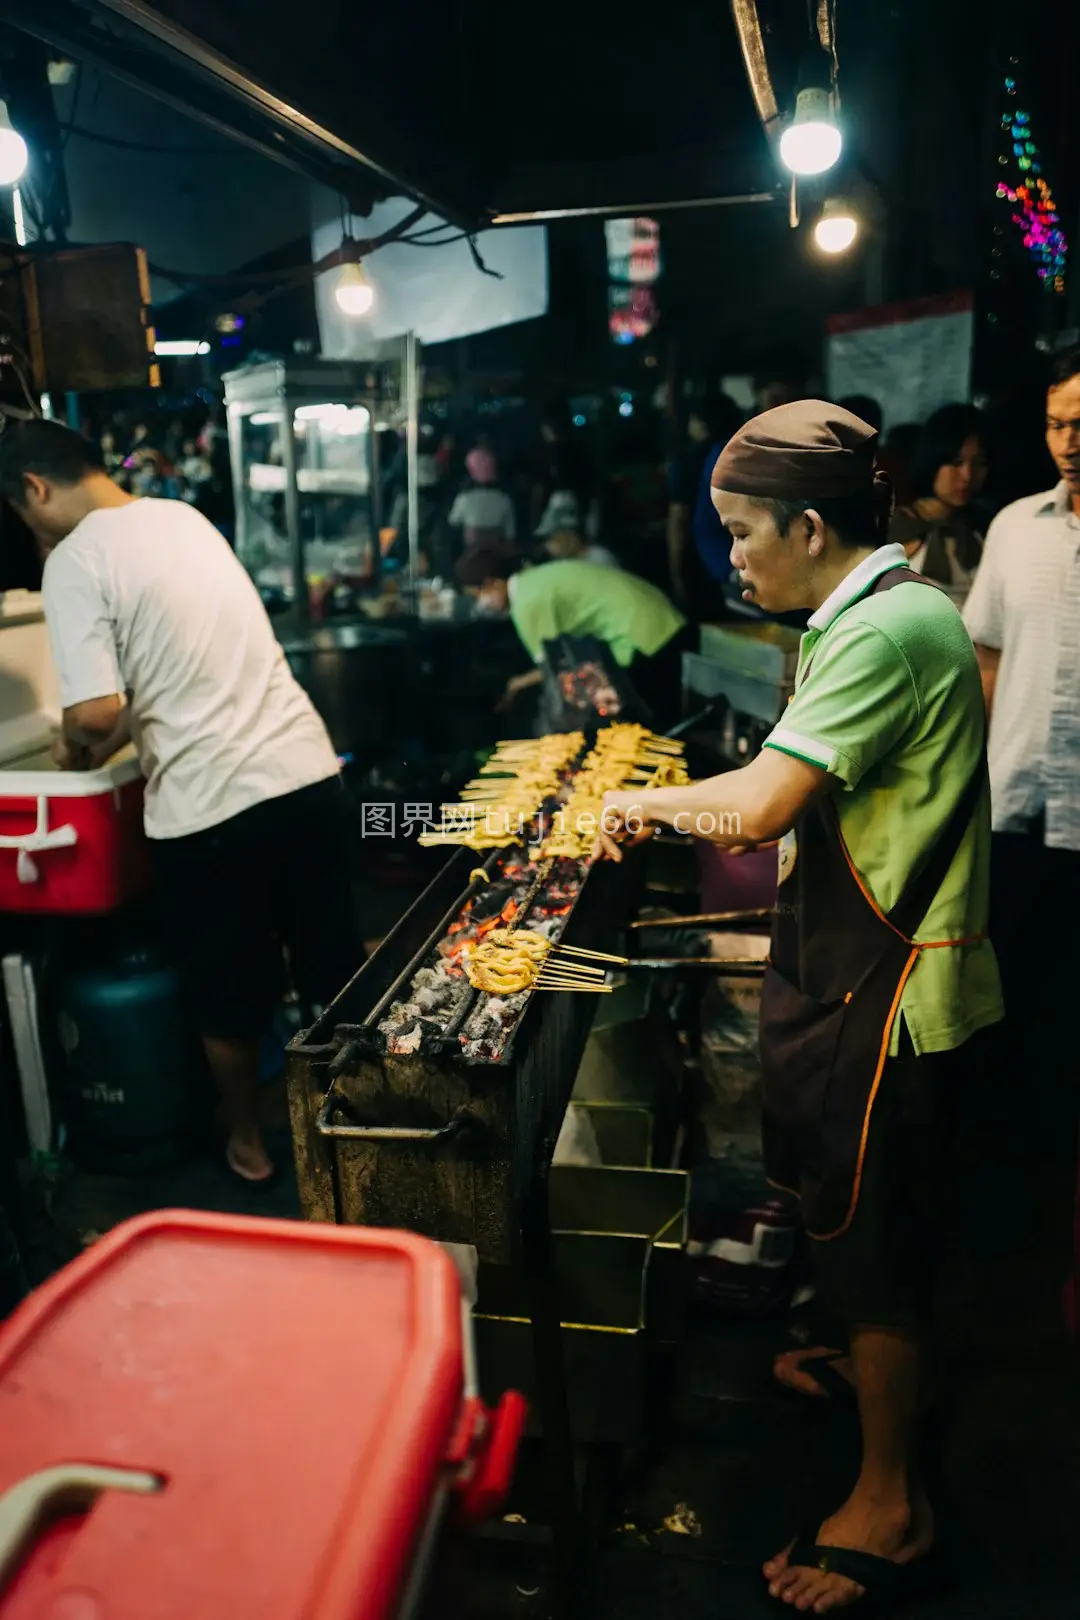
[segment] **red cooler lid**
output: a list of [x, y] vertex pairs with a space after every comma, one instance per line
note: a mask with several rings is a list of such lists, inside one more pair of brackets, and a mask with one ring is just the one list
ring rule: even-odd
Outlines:
[[1, 1620], [362, 1620], [393, 1614], [430, 1505], [463, 1395], [460, 1288], [453, 1265], [437, 1245], [410, 1234], [171, 1211], [141, 1217], [116, 1229], [31, 1297], [0, 1332], [0, 1541], [18, 1483], [62, 1464], [122, 1470], [83, 1513], [31, 1538], [0, 1596]]

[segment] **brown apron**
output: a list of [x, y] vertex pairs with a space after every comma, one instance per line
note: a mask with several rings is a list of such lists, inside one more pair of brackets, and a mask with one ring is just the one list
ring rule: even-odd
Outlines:
[[[846, 1229], [855, 1213], [872, 1108], [881, 1078], [903, 989], [923, 950], [973, 944], [975, 939], [913, 943], [913, 937], [947, 874], [982, 795], [987, 780], [985, 752], [949, 820], [887, 915], [879, 909], [852, 863], [841, 832], [832, 794], [820, 798], [796, 823], [796, 868], [779, 887], [769, 963], [762, 986], [761, 1029], [764, 1155], [768, 1177], [778, 1186], [800, 1194], [805, 1227], [815, 1238], [835, 1237]], [[936, 586], [902, 566], [880, 576], [870, 594], [910, 581]]]

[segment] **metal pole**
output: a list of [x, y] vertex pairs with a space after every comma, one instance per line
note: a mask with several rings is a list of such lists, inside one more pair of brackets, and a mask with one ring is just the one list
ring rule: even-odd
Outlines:
[[772, 204], [785, 200], [786, 192], [781, 189], [730, 195], [644, 201], [509, 212], [494, 215], [490, 222], [492, 228], [504, 226], [535, 225], [562, 219], [603, 217], [626, 218], [685, 209], [737, 206], [755, 204]]
[[287, 396], [283, 395], [281, 402], [283, 416], [282, 433], [282, 453], [285, 476], [285, 519], [290, 548], [294, 598], [294, 612], [299, 623], [306, 626], [310, 618], [310, 603], [307, 585], [303, 538], [301, 528], [293, 405]]
[[415, 332], [408, 332], [404, 340], [404, 390], [406, 409], [408, 564], [411, 601], [414, 613], [419, 611], [420, 529], [418, 463], [419, 443], [419, 347]]
[[237, 407], [226, 402], [226, 422], [234, 505], [233, 549], [242, 562], [247, 566], [247, 559], [250, 554], [248, 544], [248, 516], [247, 493], [243, 456], [243, 426], [245, 418]]
[[542, 1427], [547, 1519], [551, 1534], [552, 1609], [554, 1620], [572, 1620], [583, 1612], [586, 1545], [577, 1480], [567, 1389], [563, 1338], [549, 1209], [549, 1172], [547, 1164], [534, 1170], [523, 1201], [520, 1219], [520, 1256], [531, 1322], [538, 1408]]

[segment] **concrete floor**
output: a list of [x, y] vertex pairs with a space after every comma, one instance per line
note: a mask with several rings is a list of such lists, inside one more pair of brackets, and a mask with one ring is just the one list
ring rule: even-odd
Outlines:
[[[1080, 1615], [1080, 1367], [1063, 1334], [1059, 1289], [1069, 1263], [1076, 1144], [1075, 1057], [1065, 1027], [1046, 1036], [1017, 1090], [1018, 1103], [1010, 1129], [972, 1140], [968, 1163], [960, 1166], [979, 1252], [949, 1282], [941, 1320], [940, 1398], [929, 1423], [928, 1453], [942, 1534], [954, 1571], [953, 1588], [905, 1612], [924, 1620], [1060, 1620]], [[601, 1521], [584, 1614], [590, 1620], [752, 1620], [781, 1611], [766, 1598], [759, 1563], [801, 1527], [818, 1522], [843, 1498], [853, 1478], [859, 1437], [854, 1413], [790, 1396], [773, 1385], [768, 1367], [798, 1324], [782, 1319], [767, 1323], [692, 1321], [670, 1380], [672, 1398], [655, 1456], [627, 1470]], [[298, 1218], [281, 1086], [265, 1091], [270, 1144], [287, 1172], [271, 1194], [252, 1194], [236, 1184], [209, 1152], [162, 1175], [133, 1179], [74, 1174], [57, 1190], [52, 1213], [74, 1246], [139, 1210], [171, 1205]], [[541, 1554], [484, 1541], [470, 1549], [459, 1600], [438, 1586], [437, 1620], [545, 1620], [550, 1613]], [[676, 1534], [663, 1526], [682, 1503], [697, 1534]], [[519, 1488], [526, 1493], [536, 1457], [526, 1456]], [[410, 896], [394, 895], [386, 905], [399, 911]]]
[[[1080, 1614], [1080, 1377], [1061, 1328], [1060, 1280], [1066, 1265], [1071, 1143], [1059, 1134], [1057, 1150], [1024, 1173], [1013, 1163], [1006, 1195], [986, 1211], [984, 1252], [951, 1289], [944, 1311], [941, 1398], [930, 1421], [928, 1450], [943, 1538], [954, 1570], [954, 1587], [906, 1612], [931, 1620], [1056, 1620]], [[772, 1386], [769, 1362], [801, 1325], [782, 1318], [769, 1324], [692, 1320], [671, 1381], [671, 1403], [657, 1452], [645, 1465], [630, 1463], [601, 1523], [584, 1614], [593, 1620], [749, 1620], [775, 1612], [758, 1575], [759, 1563], [801, 1527], [819, 1521], [846, 1494], [857, 1460], [858, 1432], [853, 1412], [798, 1399]], [[62, 1224], [87, 1238], [140, 1209], [172, 1205], [291, 1217], [300, 1213], [291, 1173], [266, 1197], [244, 1193], [208, 1154], [166, 1174], [134, 1180], [74, 1174], [57, 1198]], [[544, 1620], [550, 1613], [541, 1554], [482, 1542], [471, 1549], [457, 1614], [464, 1620]], [[288, 1148], [280, 1087], [266, 1090], [271, 1142], [285, 1162]], [[676, 1534], [663, 1526], [682, 1504], [695, 1534]], [[984, 1164], [981, 1197], [1002, 1179]], [[521, 1476], [526, 1494], [536, 1459], [528, 1455]]]

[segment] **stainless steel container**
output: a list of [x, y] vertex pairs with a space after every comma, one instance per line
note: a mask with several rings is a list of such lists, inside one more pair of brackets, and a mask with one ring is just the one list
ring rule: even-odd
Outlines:
[[[675, 1342], [681, 1330], [689, 1176], [679, 1171], [554, 1166], [550, 1177], [550, 1205], [571, 1425], [574, 1441], [632, 1444], [641, 1438], [645, 1415], [646, 1369], [649, 1351]], [[491, 1396], [515, 1386], [531, 1397], [536, 1387], [531, 1330], [522, 1278], [513, 1268], [481, 1265], [475, 1326], [482, 1389]]]

